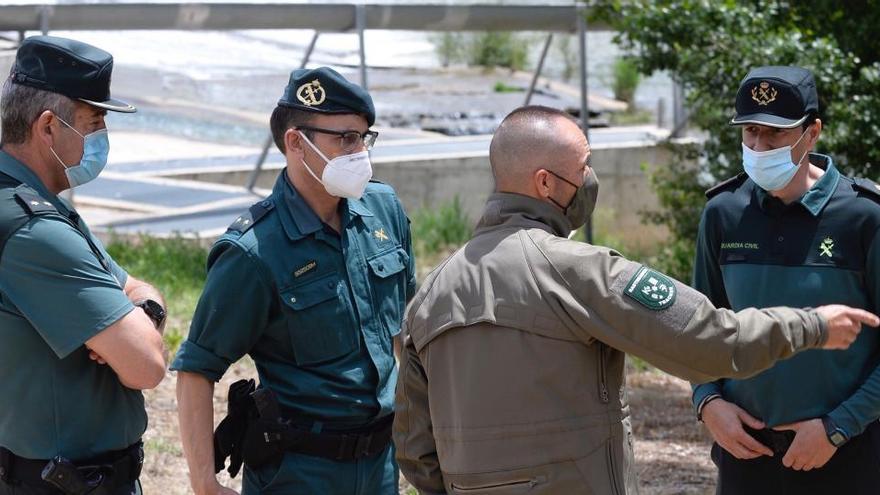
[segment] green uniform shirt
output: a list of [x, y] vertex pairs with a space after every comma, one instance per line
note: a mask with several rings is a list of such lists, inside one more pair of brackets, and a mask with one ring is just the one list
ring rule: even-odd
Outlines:
[[0, 232], [7, 234], [0, 258], [0, 425], [0, 444], [23, 458], [46, 459], [59, 455], [76, 460], [127, 447], [137, 441], [145, 430], [147, 419], [141, 392], [124, 387], [112, 369], [89, 359], [84, 343], [134, 309], [122, 289], [128, 276], [108, 255], [99, 241], [94, 238], [72, 207], [48, 191], [32, 171], [4, 152], [0, 151]]
[[[838, 303], [877, 312], [880, 307], [880, 204], [880, 193], [874, 186], [841, 175], [827, 156], [812, 153], [811, 161], [827, 171], [799, 200], [787, 205], [743, 177], [717, 189], [704, 211], [700, 226], [695, 267], [694, 287], [707, 295], [715, 305], [740, 310], [744, 308], [777, 306], [810, 307]], [[860, 434], [868, 424], [880, 416], [880, 331], [865, 327], [855, 342], [845, 351], [810, 350], [778, 363], [773, 368], [745, 380], [724, 380], [696, 386], [694, 392], [695, 406], [710, 394], [719, 393], [771, 426], [828, 415], [850, 435]]]
[[316, 427], [340, 428], [362, 425], [392, 412], [397, 373], [391, 339], [398, 334], [405, 305], [416, 286], [408, 219], [390, 186], [370, 182], [362, 199], [340, 201], [341, 234], [324, 225], [281, 172], [272, 194], [237, 220], [215, 244], [208, 258], [208, 277], [188, 335], [171, 369], [198, 373], [217, 381], [232, 364], [247, 353], [254, 359], [262, 386], [273, 390], [289, 419]]

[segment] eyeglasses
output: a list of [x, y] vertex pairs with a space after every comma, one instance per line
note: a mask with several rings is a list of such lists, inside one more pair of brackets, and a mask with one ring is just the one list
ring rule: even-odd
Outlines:
[[368, 150], [372, 149], [378, 136], [378, 132], [369, 130], [363, 133], [353, 130], [343, 131], [307, 126], [297, 126], [298, 129], [312, 131], [325, 134], [335, 135], [340, 138], [341, 146], [342, 150], [346, 152], [350, 152], [356, 149], [362, 144]]

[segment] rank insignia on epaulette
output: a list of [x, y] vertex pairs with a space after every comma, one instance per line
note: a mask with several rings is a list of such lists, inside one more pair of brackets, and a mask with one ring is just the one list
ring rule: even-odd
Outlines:
[[47, 212], [53, 212], [57, 211], [56, 207], [50, 202], [38, 195], [27, 191], [17, 191], [15, 195], [28, 212], [32, 214]]
[[275, 206], [270, 200], [265, 200], [251, 206], [248, 210], [238, 217], [236, 219], [228, 228], [229, 231], [244, 233], [263, 217], [267, 213]]

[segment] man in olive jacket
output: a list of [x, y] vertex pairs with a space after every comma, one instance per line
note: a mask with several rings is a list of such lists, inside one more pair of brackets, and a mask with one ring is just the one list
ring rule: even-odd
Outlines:
[[566, 239], [570, 231], [583, 225], [595, 205], [598, 183], [589, 166], [590, 146], [576, 123], [563, 112], [544, 107], [522, 107], [504, 118], [491, 143], [490, 158], [496, 186], [472, 239], [430, 274], [407, 310], [397, 395], [394, 440], [401, 471], [421, 494], [637, 494], [628, 406], [623, 389], [625, 351], [637, 355], [666, 371], [692, 381], [707, 381], [724, 376], [746, 377], [768, 368], [776, 361], [808, 348], [844, 348], [856, 338], [862, 322], [876, 326], [880, 321], [870, 313], [841, 306], [825, 306], [812, 311], [783, 308], [735, 311], [716, 309], [701, 293], [608, 249]]

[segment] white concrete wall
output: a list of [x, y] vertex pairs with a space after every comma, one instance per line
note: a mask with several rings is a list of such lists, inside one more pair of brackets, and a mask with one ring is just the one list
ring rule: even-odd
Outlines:
[[[597, 232], [610, 236], [632, 247], [647, 247], [666, 236], [666, 230], [662, 227], [642, 224], [639, 211], [657, 209], [657, 200], [641, 167], [643, 163], [662, 165], [670, 160], [669, 151], [664, 147], [649, 143], [624, 143], [611, 146], [594, 147], [591, 161], [600, 182], [599, 201], [594, 219]], [[395, 188], [408, 211], [439, 206], [450, 201], [457, 195], [465, 211], [474, 222], [478, 219], [487, 198], [494, 186], [487, 155], [483, 153], [476, 153], [471, 156], [449, 156], [430, 158], [397, 158], [393, 161], [374, 160], [374, 177], [390, 184]], [[181, 174], [174, 174], [174, 178], [243, 185], [249, 176], [250, 170]], [[256, 186], [270, 190], [280, 170], [276, 167], [262, 170]]]

